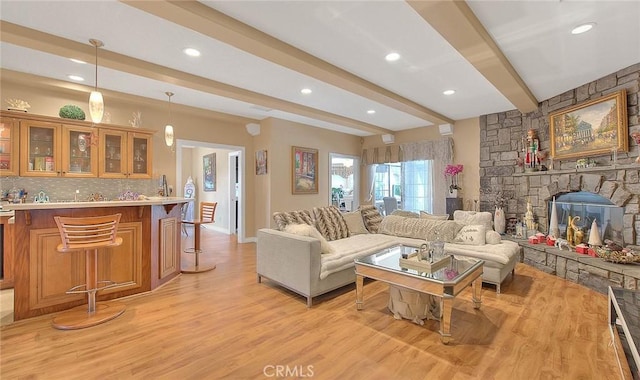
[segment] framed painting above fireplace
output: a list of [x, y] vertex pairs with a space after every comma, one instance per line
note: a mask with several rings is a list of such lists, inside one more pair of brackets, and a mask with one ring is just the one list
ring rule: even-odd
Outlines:
[[554, 113], [550, 115], [550, 142], [551, 156], [555, 159], [581, 158], [588, 156], [596, 156], [628, 151], [628, 135], [626, 97], [625, 89], [615, 93]]

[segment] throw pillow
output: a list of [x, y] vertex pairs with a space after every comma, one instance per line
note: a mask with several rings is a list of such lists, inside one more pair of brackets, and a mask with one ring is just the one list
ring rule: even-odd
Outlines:
[[485, 240], [486, 244], [492, 244], [490, 245], [500, 244], [501, 242], [501, 235], [497, 231], [491, 230], [487, 230], [486, 233]]
[[361, 212], [365, 226], [370, 233], [378, 233], [379, 227], [382, 221], [383, 217], [375, 206], [371, 205], [362, 205], [358, 207]]
[[334, 249], [322, 235], [314, 226], [306, 224], [290, 224], [285, 227], [284, 232], [286, 232], [302, 236], [308, 236], [316, 239], [320, 241], [321, 249], [321, 253], [333, 253]]
[[467, 245], [485, 245], [486, 239], [486, 227], [480, 224], [478, 225], [467, 225], [463, 226], [454, 239], [452, 243]]
[[313, 210], [316, 220], [316, 227], [321, 234], [328, 240], [331, 241], [349, 237], [349, 230], [340, 210], [337, 207], [333, 206], [321, 207], [314, 207]]
[[453, 219], [458, 222], [462, 224], [469, 225], [476, 225], [481, 224], [485, 226], [487, 230], [493, 230], [493, 214], [489, 212], [482, 212], [470, 211], [456, 210], [453, 215]]
[[425, 211], [420, 211], [420, 218], [426, 219], [441, 220], [448, 220], [449, 218], [449, 214], [432, 214], [428, 213]]
[[393, 215], [405, 217], [416, 218], [420, 217], [419, 216], [419, 214], [414, 212], [404, 210], [400, 210], [396, 209], [390, 214]]
[[342, 215], [347, 225], [350, 235], [363, 234], [367, 234], [370, 232], [366, 228], [362, 217], [362, 213], [359, 210], [351, 212], [343, 213]]
[[420, 218], [408, 218], [392, 215], [384, 217], [382, 221], [378, 232], [383, 234], [402, 237], [407, 237], [417, 239], [423, 239], [427, 241], [434, 241], [439, 239], [445, 242], [452, 242], [462, 227], [463, 226], [454, 221], [448, 221], [432, 220]]
[[299, 210], [299, 211], [281, 212], [276, 212], [273, 214], [273, 218], [278, 228], [278, 230], [283, 231], [285, 227], [289, 224], [304, 224], [313, 225], [314, 223], [313, 219], [309, 210]]

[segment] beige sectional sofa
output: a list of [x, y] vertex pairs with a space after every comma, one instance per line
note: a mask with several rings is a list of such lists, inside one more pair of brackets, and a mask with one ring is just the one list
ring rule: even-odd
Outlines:
[[[398, 244], [416, 247], [440, 237], [445, 243], [445, 252], [455, 254], [458, 258], [471, 257], [485, 260], [484, 282], [495, 284], [499, 293], [501, 283], [509, 273], [513, 273], [515, 264], [519, 259], [520, 248], [516, 243], [501, 240], [491, 233], [487, 233], [485, 226], [479, 227], [478, 221], [472, 218], [462, 221], [461, 214], [458, 221], [430, 219], [426, 214], [423, 218], [392, 215], [382, 218], [373, 206], [362, 206], [355, 212], [343, 214], [335, 207], [330, 206], [308, 210], [274, 213], [277, 229], [266, 228], [258, 230], [257, 251], [257, 276], [260, 283], [264, 277], [307, 298], [307, 305], [311, 306], [314, 297], [355, 282], [354, 259], [368, 255]], [[489, 235], [493, 236], [489, 241], [496, 244], [485, 244]]]

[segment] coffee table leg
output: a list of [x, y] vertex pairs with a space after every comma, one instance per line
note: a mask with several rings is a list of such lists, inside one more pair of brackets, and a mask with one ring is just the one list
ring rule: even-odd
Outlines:
[[473, 281], [472, 285], [472, 289], [473, 293], [472, 297], [475, 309], [479, 309], [481, 305], [482, 280], [482, 279], [481, 275], [475, 280]]
[[363, 283], [364, 277], [360, 275], [356, 275], [356, 306], [357, 310], [362, 310], [363, 306]]
[[451, 316], [452, 312], [453, 298], [443, 297], [442, 296], [440, 304], [441, 306], [442, 315], [440, 323], [440, 329], [441, 339], [442, 343], [447, 344], [451, 341], [450, 326], [451, 328]]

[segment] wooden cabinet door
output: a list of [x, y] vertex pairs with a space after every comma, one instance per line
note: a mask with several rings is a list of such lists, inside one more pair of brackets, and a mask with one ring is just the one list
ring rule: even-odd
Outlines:
[[129, 167], [127, 163], [128, 159], [127, 138], [127, 132], [104, 129], [99, 129], [99, 142], [100, 146], [99, 155], [99, 176], [102, 178], [127, 178]]
[[96, 128], [63, 125], [62, 130], [62, 173], [63, 177], [83, 178], [97, 177], [98, 173], [98, 136]]
[[[31, 230], [29, 250], [30, 275], [29, 306], [30, 310], [86, 299], [86, 294], [65, 294], [69, 289], [75, 286], [85, 284], [85, 253], [80, 251], [63, 253], [57, 251], [57, 247], [60, 242], [60, 235], [57, 228]], [[98, 256], [98, 282], [107, 280], [117, 282], [118, 286], [98, 291], [97, 295], [99, 300], [101, 295], [143, 287], [142, 249], [142, 222], [136, 222], [120, 223], [118, 230], [118, 236], [124, 238], [121, 246], [110, 248], [100, 249]]]
[[57, 177], [61, 175], [61, 124], [27, 120], [20, 121], [20, 139], [21, 143], [20, 158], [20, 175], [27, 177]]
[[179, 229], [179, 223], [176, 217], [172, 217], [168, 218], [160, 219], [160, 225], [159, 232], [160, 238], [159, 255], [158, 259], [159, 265], [159, 271], [158, 278], [161, 279], [180, 271], [180, 242], [178, 238], [182, 235]]
[[19, 120], [6, 117], [2, 117], [0, 120], [0, 176], [19, 176], [19, 166], [18, 162], [19, 158]]
[[129, 178], [144, 179], [152, 178], [152, 166], [151, 162], [152, 154], [152, 144], [151, 146], [152, 136], [144, 133], [130, 132], [128, 136], [129, 169], [128, 167]]

